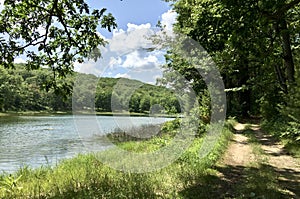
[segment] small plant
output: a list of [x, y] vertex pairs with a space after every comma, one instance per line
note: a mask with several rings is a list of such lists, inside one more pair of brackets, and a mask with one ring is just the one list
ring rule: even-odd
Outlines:
[[18, 185], [18, 181], [21, 179], [22, 175], [20, 175], [20, 176], [16, 178], [12, 175], [11, 174], [8, 176], [3, 177], [3, 179], [1, 179], [0, 184], [0, 190], [10, 193], [12, 193], [16, 191], [16, 190], [20, 190], [23, 188], [19, 186]]

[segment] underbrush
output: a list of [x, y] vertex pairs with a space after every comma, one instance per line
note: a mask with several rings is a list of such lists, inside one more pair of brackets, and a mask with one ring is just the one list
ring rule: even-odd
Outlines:
[[[134, 173], [117, 171], [100, 162], [95, 154], [78, 155], [77, 157], [61, 161], [56, 167], [42, 167], [38, 169], [32, 169], [26, 166], [13, 174], [4, 174], [0, 176], [0, 197], [3, 198], [99, 198], [185, 198], [184, 191], [196, 184], [201, 177], [207, 174], [226, 149], [232, 134], [230, 130], [226, 126], [222, 131], [211, 151], [204, 157], [199, 157], [199, 150], [203, 144], [204, 137], [195, 138], [190, 146], [180, 157], [180, 158], [168, 166], [157, 171], [146, 173]], [[127, 150], [149, 152], [154, 151], [168, 144], [173, 137], [175, 132], [172, 124], [168, 124], [161, 135], [144, 141], [131, 141], [118, 143], [120, 147]], [[105, 151], [100, 153], [107, 153]]]
[[292, 122], [282, 118], [277, 118], [276, 120], [270, 121], [264, 121], [262, 124], [262, 128], [264, 131], [269, 133], [282, 142], [285, 146], [285, 147], [290, 154], [296, 156], [296, 157], [300, 157], [300, 123], [296, 122]]

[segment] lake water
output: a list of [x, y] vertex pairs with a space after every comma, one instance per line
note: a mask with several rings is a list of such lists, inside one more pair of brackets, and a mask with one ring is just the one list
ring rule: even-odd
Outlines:
[[117, 128], [129, 128], [133, 126], [139, 126], [153, 124], [160, 124], [172, 119], [170, 118], [136, 117], [110, 116], [75, 116], [29, 116], [7, 117], [0, 117], [0, 172], [13, 172], [25, 165], [35, 168], [44, 165], [56, 165], [61, 159], [73, 157], [79, 153], [85, 153], [103, 150], [108, 148], [108, 144], [96, 142], [95, 135], [101, 135], [112, 132]]

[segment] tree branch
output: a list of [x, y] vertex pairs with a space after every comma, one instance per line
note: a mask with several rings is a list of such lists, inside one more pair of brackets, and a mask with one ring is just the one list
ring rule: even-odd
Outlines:
[[287, 11], [291, 9], [295, 6], [300, 3], [300, 0], [293, 0], [293, 1], [287, 4], [285, 4], [279, 9], [275, 12], [274, 13], [270, 13], [266, 11], [261, 11], [262, 14], [268, 18], [272, 20], [278, 21], [279, 20], [284, 16]]
[[298, 4], [300, 3], [300, 0], [295, 0], [287, 4], [283, 5], [285, 6], [282, 6], [281, 10], [280, 8], [277, 13], [281, 15]]
[[68, 27], [66, 23], [65, 23], [63, 18], [62, 17], [62, 13], [60, 9], [58, 8], [57, 3], [55, 9], [57, 13], [56, 18], [57, 16], [60, 22], [63, 26], [66, 33], [68, 37], [68, 40], [73, 43], [77, 45], [77, 42], [73, 40], [72, 36], [71, 35], [69, 29], [68, 31]]
[[48, 34], [51, 23], [55, 8], [55, 4], [56, 6], [58, 2], [58, 0], [55, 0], [53, 3], [53, 5], [50, 11], [49, 16], [46, 27], [46, 31], [44, 41], [43, 40], [44, 45], [46, 45], [46, 41], [48, 37]]
[[[23, 50], [28, 47], [31, 46], [36, 46], [38, 44], [43, 43], [43, 41], [38, 41], [36, 40], [40, 39], [46, 35], [43, 35], [34, 40], [30, 42], [23, 46], [17, 47], [17, 51]], [[34, 43], [35, 42], [37, 43]]]

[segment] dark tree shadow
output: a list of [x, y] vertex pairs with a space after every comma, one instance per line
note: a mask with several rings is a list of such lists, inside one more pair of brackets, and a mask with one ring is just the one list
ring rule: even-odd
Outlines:
[[[278, 168], [265, 164], [261, 164], [257, 167], [245, 166], [233, 166], [229, 165], [221, 166], [216, 166], [212, 169], [216, 170], [217, 175], [211, 174], [195, 176], [193, 177], [194, 183], [190, 185], [187, 182], [187, 186], [179, 193], [184, 198], [193, 198], [197, 199], [208, 198], [206, 199], [215, 198], [245, 198], [268, 199], [300, 199], [300, 172], [292, 169], [284, 169]], [[235, 134], [242, 134], [250, 138], [248, 141], [240, 141], [232, 140], [232, 141], [240, 144], [247, 145], [252, 142], [254, 142], [268, 146], [272, 146], [278, 143], [277, 139], [269, 135], [265, 135], [259, 130], [253, 130], [250, 128], [238, 131], [234, 130]], [[277, 156], [289, 154], [283, 149], [272, 153], [268, 153], [268, 155]], [[183, 179], [189, 183], [190, 179]], [[255, 122], [259, 125], [259, 121]]]
[[[292, 170], [280, 170], [268, 165], [261, 165], [260, 169], [253, 167], [234, 166], [218, 167], [213, 168], [221, 174], [215, 175], [205, 175], [196, 177], [194, 184], [186, 187], [180, 193], [181, 196], [185, 198], [193, 198], [197, 199], [206, 198], [208, 199], [213, 198], [251, 198], [280, 199], [300, 198], [300, 184], [297, 183], [299, 172]], [[274, 172], [277, 176], [273, 176]], [[278, 177], [283, 176], [285, 177]]]

